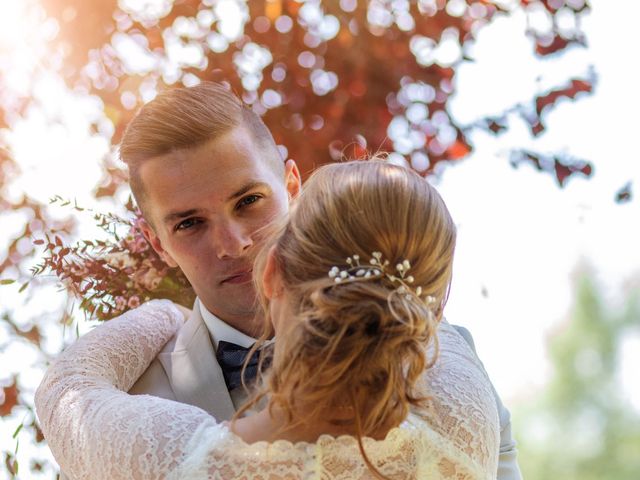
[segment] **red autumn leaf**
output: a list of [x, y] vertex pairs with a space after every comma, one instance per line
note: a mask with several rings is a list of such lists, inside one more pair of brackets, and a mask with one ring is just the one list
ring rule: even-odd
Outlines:
[[488, 119], [487, 122], [487, 129], [497, 135], [498, 134], [503, 132], [507, 127], [505, 124], [504, 119]]
[[460, 140], [458, 140], [448, 148], [446, 153], [448, 158], [452, 160], [456, 160], [464, 157], [469, 154], [471, 150], [468, 144]]
[[617, 193], [616, 191], [615, 199], [616, 203], [624, 203], [629, 202], [632, 198], [631, 182], [629, 182], [623, 186]]
[[19, 336], [27, 340], [37, 346], [40, 346], [41, 336], [40, 331], [38, 327], [34, 325], [32, 328], [27, 331], [22, 331], [16, 328], [15, 332]]
[[108, 198], [113, 197], [119, 185], [119, 184], [112, 182], [107, 185], [99, 187], [94, 191], [95, 198]]
[[531, 125], [531, 131], [534, 136], [538, 136], [539, 135], [543, 132], [545, 131], [545, 127], [543, 123], [539, 121]]
[[563, 88], [552, 90], [544, 95], [537, 97], [535, 101], [537, 115], [540, 116], [544, 109], [554, 105], [557, 101], [563, 97], [573, 99], [580, 93], [590, 93], [593, 89], [593, 85], [590, 80], [578, 79], [572, 79], [570, 84]]
[[581, 173], [588, 177], [592, 175], [592, 168], [591, 164], [587, 163], [579, 163], [575, 164], [567, 163], [563, 163], [559, 158], [555, 158], [555, 162], [554, 164], [556, 177], [561, 187], [564, 186], [568, 178], [573, 175], [577, 173]]
[[44, 435], [42, 431], [38, 425], [37, 422], [34, 422], [33, 426], [35, 430], [35, 439], [36, 443], [40, 443], [44, 441]]
[[5, 465], [7, 469], [7, 470], [13, 478], [17, 473], [17, 461], [14, 456], [10, 453], [9, 452], [5, 452]]
[[3, 387], [0, 393], [0, 417], [8, 416], [11, 412], [14, 406], [16, 406], [18, 402], [18, 396], [19, 392], [15, 376], [12, 384], [6, 387]]
[[544, 169], [542, 163], [541, 157], [537, 155], [530, 152], [523, 152], [523, 158], [531, 162], [538, 170], [542, 170]]
[[568, 179], [572, 176], [579, 173], [589, 178], [593, 173], [593, 167], [591, 163], [584, 160], [570, 158], [568, 157], [543, 155], [524, 150], [520, 150], [511, 152], [510, 162], [515, 168], [522, 163], [531, 163], [537, 170], [553, 173], [560, 187], [564, 187]]
[[542, 43], [539, 41], [536, 42], [535, 53], [541, 56], [546, 56], [551, 55], [565, 49], [570, 45], [575, 44], [584, 45], [584, 41], [580, 38], [571, 38], [567, 39], [560, 35], [556, 34], [551, 42], [547, 43], [548, 42]]

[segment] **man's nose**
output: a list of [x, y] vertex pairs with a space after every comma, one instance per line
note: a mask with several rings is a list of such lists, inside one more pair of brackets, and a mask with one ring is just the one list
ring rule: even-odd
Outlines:
[[219, 226], [215, 229], [214, 237], [214, 241], [217, 255], [219, 259], [240, 257], [252, 246], [253, 242], [251, 237], [243, 226], [234, 222], [230, 222]]

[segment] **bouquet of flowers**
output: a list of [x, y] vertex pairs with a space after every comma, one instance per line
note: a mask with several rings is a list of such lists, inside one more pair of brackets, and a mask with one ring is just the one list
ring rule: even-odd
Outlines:
[[[108, 233], [107, 240], [82, 240], [73, 245], [66, 245], [62, 238], [53, 232], [45, 235], [45, 239], [38, 239], [33, 242], [38, 245], [44, 245], [45, 253], [43, 261], [32, 270], [33, 276], [48, 273], [55, 274], [69, 293], [80, 301], [79, 307], [91, 319], [108, 320], [138, 306], [142, 303], [152, 299], [163, 298], [191, 308], [195, 299], [195, 294], [188, 281], [179, 269], [168, 267], [148, 243], [140, 228], [141, 216], [130, 198], [126, 206], [132, 216], [131, 220], [111, 214], [93, 213], [98, 226]], [[72, 203], [56, 196], [51, 202], [67, 206]], [[72, 207], [78, 211], [86, 210], [76, 205]], [[128, 232], [123, 236], [117, 232], [124, 230]]]

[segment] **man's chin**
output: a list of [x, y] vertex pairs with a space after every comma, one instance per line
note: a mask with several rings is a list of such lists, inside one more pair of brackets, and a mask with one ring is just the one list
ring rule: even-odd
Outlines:
[[250, 283], [248, 284], [223, 284], [215, 293], [215, 297], [211, 295], [207, 295], [199, 296], [200, 300], [209, 311], [217, 315], [221, 320], [225, 321], [229, 320], [233, 317], [254, 317], [258, 308], [255, 291]]
[[256, 294], [252, 279], [251, 278], [247, 281], [233, 281], [225, 282], [218, 287], [217, 292], [217, 296], [222, 302], [226, 302], [232, 300], [228, 297], [232, 295], [244, 298], [256, 299]]

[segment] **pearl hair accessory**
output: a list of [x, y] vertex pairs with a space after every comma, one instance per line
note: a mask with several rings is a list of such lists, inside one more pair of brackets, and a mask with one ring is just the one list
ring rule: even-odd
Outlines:
[[428, 304], [436, 303], [436, 299], [432, 296], [427, 295], [422, 298], [423, 292], [423, 288], [419, 286], [415, 288], [409, 285], [414, 283], [414, 277], [407, 274], [411, 267], [410, 261], [406, 259], [396, 265], [396, 273], [388, 273], [387, 268], [390, 263], [387, 259], [383, 261], [381, 252], [373, 252], [368, 265], [361, 265], [359, 255], [354, 255], [346, 259], [348, 266], [345, 270], [333, 265], [327, 276], [333, 279], [336, 284], [357, 280], [386, 277], [389, 281], [400, 284], [396, 290], [400, 294], [405, 293], [407, 299], [412, 299], [411, 291], [417, 297], [422, 299]]

